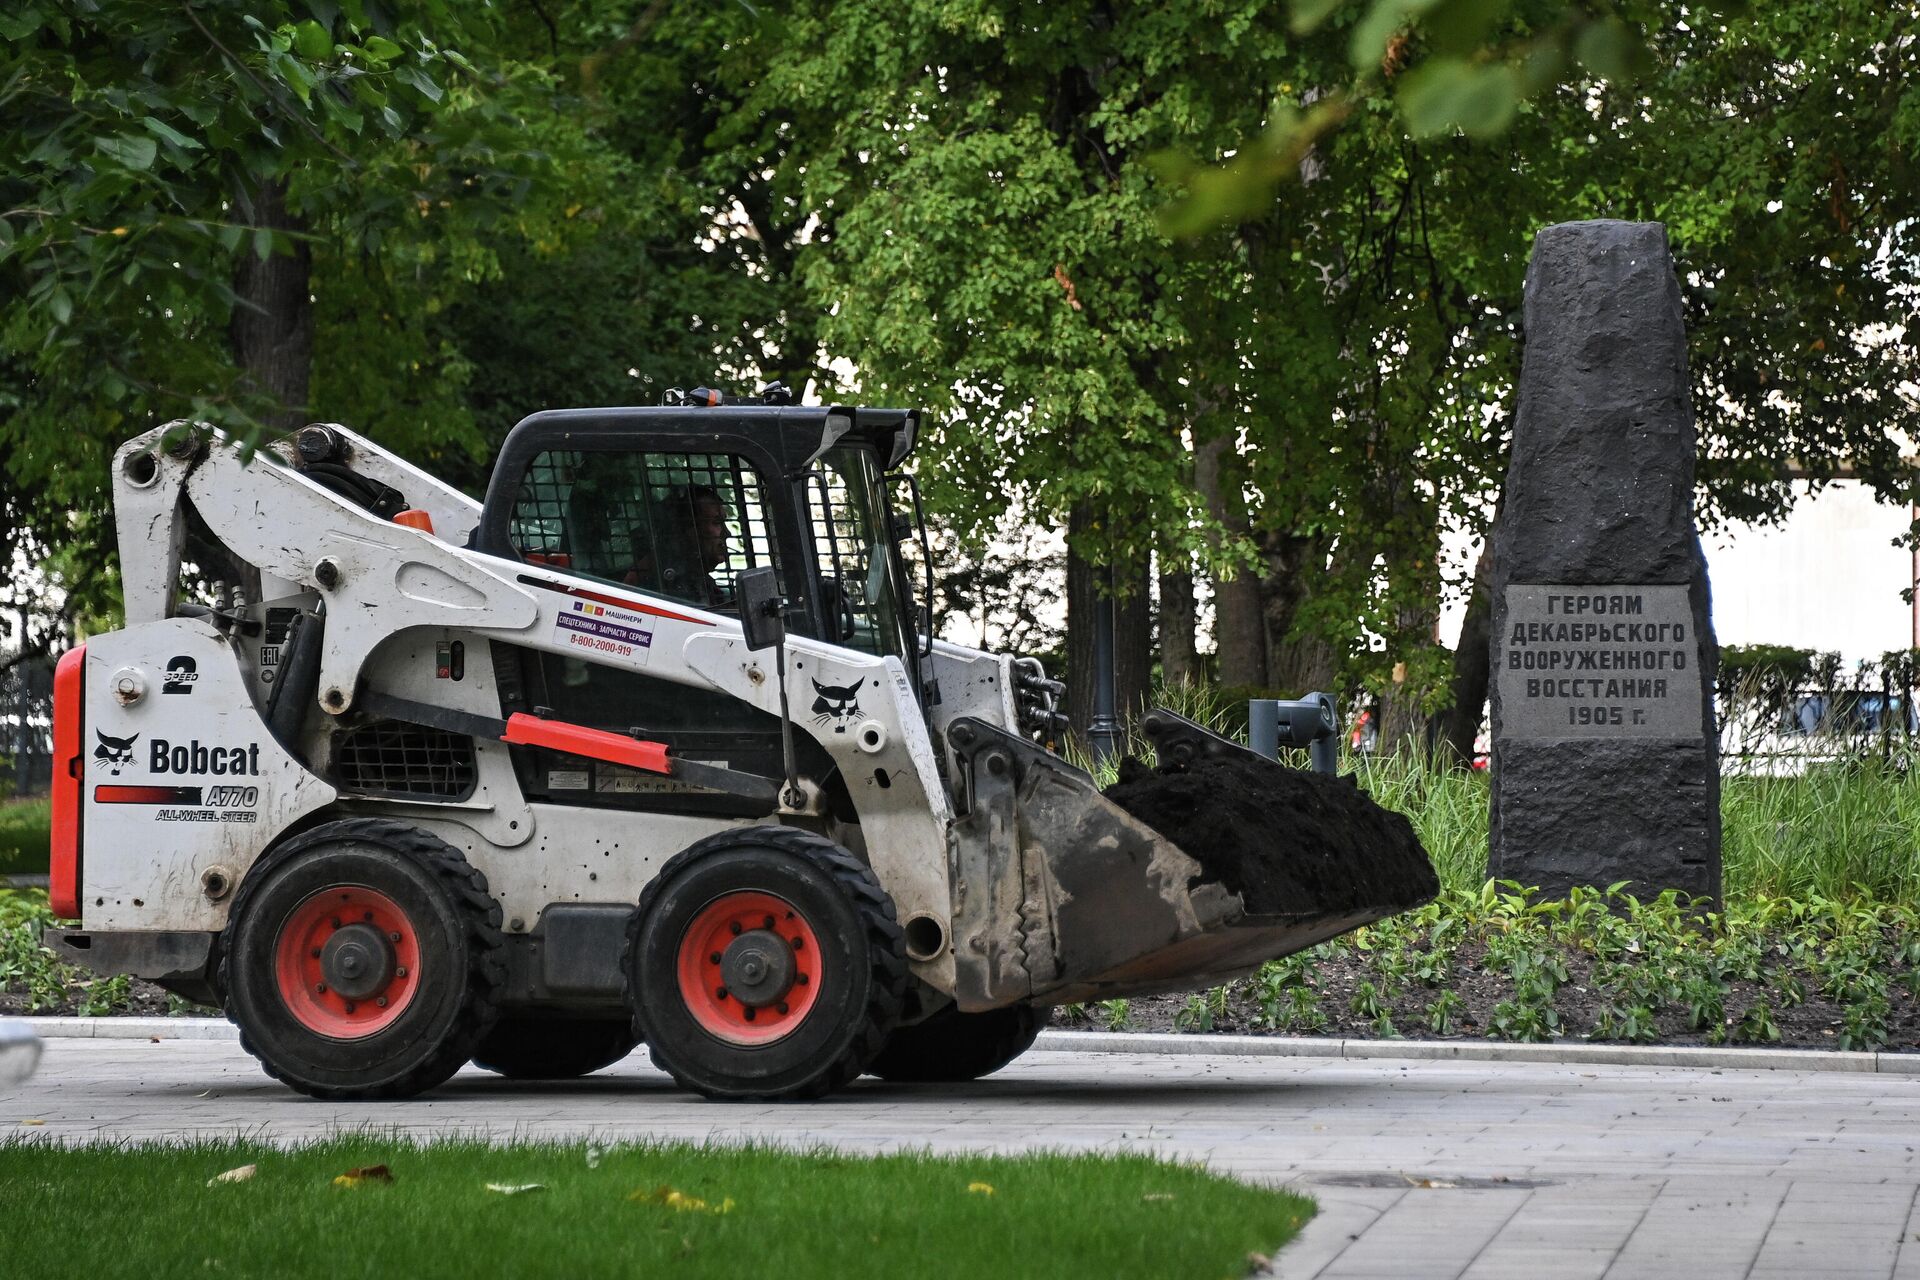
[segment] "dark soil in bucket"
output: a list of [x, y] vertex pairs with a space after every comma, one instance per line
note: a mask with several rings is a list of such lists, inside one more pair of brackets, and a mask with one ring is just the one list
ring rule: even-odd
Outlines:
[[1185, 769], [1157, 770], [1131, 758], [1122, 762], [1118, 781], [1104, 792], [1107, 798], [1175, 843], [1204, 868], [1196, 883], [1217, 881], [1242, 898], [1251, 913], [1277, 915], [1340, 914], [1380, 907], [1408, 908], [1437, 895], [1438, 882], [1426, 853], [1407, 819], [1376, 804], [1350, 777], [1334, 777], [1291, 769], [1253, 755], [1201, 758]]

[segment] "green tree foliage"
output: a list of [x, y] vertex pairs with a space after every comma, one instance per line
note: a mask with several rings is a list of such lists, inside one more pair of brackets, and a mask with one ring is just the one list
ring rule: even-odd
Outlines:
[[[1148, 551], [1205, 550], [1214, 570], [1258, 573], [1253, 663], [1228, 678], [1291, 688], [1361, 678], [1392, 697], [1403, 734], [1460, 688], [1431, 634], [1444, 584], [1463, 585], [1468, 566], [1437, 563], [1442, 527], [1487, 531], [1499, 485], [1521, 345], [1517, 322], [1531, 234], [1552, 221], [1611, 216], [1667, 222], [1687, 291], [1707, 518], [1776, 516], [1790, 499], [1789, 475], [1852, 466], [1897, 499], [1908, 485], [1889, 426], [1910, 427], [1914, 405], [1894, 391], [1912, 357], [1899, 332], [1914, 280], [1902, 209], [1912, 207], [1912, 11], [1869, 3], [1688, 7], [1476, 0], [1295, 5], [1292, 24], [1263, 6], [1058, 4], [1042, 12], [986, 1], [877, 10], [857, 2], [798, 7], [768, 75], [771, 101], [800, 104], [828, 129], [806, 134], [805, 194], [831, 230], [807, 265], [833, 349], [854, 359], [867, 389], [946, 410], [927, 454], [933, 498], [963, 528], [990, 520], [1015, 498], [1055, 519], [1090, 508], [1075, 549], [1126, 564]], [[1204, 510], [1192, 482], [1193, 451], [1225, 438], [1221, 500]], [[1246, 538], [1208, 539], [1243, 490], [1251, 506]]]
[[506, 44], [540, 49], [556, 80], [555, 110], [580, 123], [609, 168], [595, 190], [570, 189], [569, 217], [590, 229], [563, 246], [530, 246], [485, 287], [466, 298], [451, 318], [459, 346], [475, 365], [468, 400], [492, 433], [533, 409], [562, 404], [656, 403], [667, 388], [716, 381], [739, 385], [780, 377], [799, 387], [833, 377], [820, 363], [812, 301], [801, 297], [793, 268], [809, 218], [792, 191], [788, 157], [796, 124], [789, 108], [756, 100], [774, 31], [748, 6], [647, 6], [636, 20], [626, 5], [584, 2], [516, 12]]
[[[1071, 548], [1067, 577], [1070, 646], [1085, 659], [1102, 577], [1124, 598], [1117, 624], [1121, 701], [1143, 693], [1147, 675], [1146, 580], [1152, 554], [1246, 570], [1250, 549], [1225, 538], [1196, 485], [1194, 445], [1235, 435], [1246, 411], [1238, 385], [1245, 339], [1262, 306], [1247, 293], [1247, 239], [1230, 230], [1178, 242], [1162, 233], [1157, 216], [1170, 194], [1153, 161], [1174, 143], [1201, 138], [1219, 148], [1259, 127], [1270, 87], [1286, 77], [1285, 15], [1259, 3], [1182, 3], [1146, 8], [1075, 1], [1038, 7], [991, 2], [893, 7], [855, 0], [790, 9], [766, 82], [768, 101], [795, 104], [807, 129], [800, 190], [824, 224], [802, 272], [821, 308], [826, 348], [852, 361], [865, 399], [926, 404], [935, 411], [920, 468], [930, 504], [965, 542], [982, 539], [1011, 508], [1067, 529]], [[1084, 720], [1092, 663], [1070, 660], [1069, 707]]]
[[[460, 416], [439, 413], [458, 368], [429, 367], [435, 353], [410, 348], [412, 317], [432, 304], [433, 276], [486, 271], [474, 238], [505, 210], [518, 208], [547, 165], [539, 129], [517, 116], [539, 78], [511, 65], [480, 74], [455, 46], [486, 31], [464, 5], [411, 5], [405, 24], [390, 23], [360, 5], [112, 0], [82, 6], [33, 0], [0, 16], [0, 296], [10, 299], [0, 329], [0, 448], [9, 541], [0, 554], [41, 559], [64, 547], [77, 558], [61, 581], [69, 613], [110, 603], [102, 498], [107, 456], [120, 439], [168, 418], [197, 417], [247, 434], [307, 414], [312, 322], [308, 304], [310, 262], [338, 265], [317, 291], [364, 322], [366, 344], [407, 362], [416, 440], [457, 435]], [[349, 302], [336, 285], [358, 276], [362, 290]], [[257, 287], [277, 275], [278, 294]]]
[[1159, 232], [1154, 217], [1165, 196], [1147, 159], [1180, 137], [1238, 137], [1260, 119], [1260, 86], [1277, 75], [1275, 25], [1258, 4], [1178, 4], [1146, 12], [1079, 2], [1028, 8], [992, 3], [898, 7], [858, 2], [797, 7], [785, 27], [787, 50], [768, 71], [769, 97], [799, 103], [823, 128], [809, 138], [802, 190], [832, 230], [805, 267], [813, 295], [833, 308], [822, 329], [829, 349], [855, 363], [868, 398], [929, 403], [940, 424], [927, 442], [929, 495], [936, 507], [977, 531], [1017, 497], [1056, 520], [1081, 503], [1093, 512], [1083, 545], [1120, 561], [1137, 560], [1159, 543], [1194, 545], [1184, 429], [1199, 399], [1198, 378], [1231, 338], [1203, 331], [1201, 321], [1234, 293], [1233, 270], [1220, 270], [1225, 238], [1175, 244]]
[[[1030, 10], [980, 3], [908, 9], [889, 22], [858, 4], [823, 6], [792, 18], [790, 50], [768, 73], [776, 98], [841, 106], [806, 169], [809, 203], [831, 211], [832, 234], [808, 267], [818, 296], [833, 301], [828, 344], [853, 359], [867, 388], [944, 408], [944, 428], [929, 441], [933, 498], [961, 523], [992, 520], [1014, 498], [1056, 520], [1083, 509], [1076, 551], [1128, 565], [1157, 550], [1177, 564], [1197, 552], [1220, 574], [1257, 572], [1273, 586], [1250, 614], [1257, 667], [1223, 674], [1245, 684], [1329, 680], [1363, 617], [1377, 635], [1420, 635], [1440, 585], [1434, 558], [1440, 504], [1461, 502], [1491, 472], [1494, 456], [1476, 380], [1511, 340], [1477, 277], [1520, 261], [1535, 200], [1516, 202], [1507, 157], [1449, 138], [1427, 145], [1410, 139], [1390, 97], [1355, 95], [1306, 163], [1312, 174], [1233, 222], [1181, 240], [1166, 235], [1159, 216], [1193, 174], [1164, 160], [1172, 147], [1215, 159], [1261, 128], [1276, 94], [1309, 111], [1322, 87], [1348, 75], [1347, 39], [1330, 29], [1303, 43], [1271, 6], [1195, 4], [1116, 10], [1089, 2]], [[1317, 624], [1340, 641], [1315, 669], [1266, 663]], [[1220, 460], [1221, 481], [1203, 506], [1193, 471], [1197, 449]], [[1254, 507], [1247, 540], [1219, 538], [1244, 492]]]
[[1774, 519], [1791, 503], [1790, 477], [1799, 470], [1820, 482], [1848, 465], [1889, 501], [1908, 502], [1916, 492], [1898, 440], [1920, 428], [1920, 400], [1899, 390], [1915, 376], [1910, 322], [1920, 281], [1920, 240], [1910, 214], [1920, 196], [1920, 12], [1909, 6], [1847, 0], [1843, 4], [1761, 4], [1719, 29], [1662, 28], [1650, 44], [1662, 72], [1652, 102], [1615, 92], [1600, 117], [1609, 165], [1619, 174], [1616, 201], [1633, 215], [1667, 221], [1688, 289], [1689, 353], [1703, 433], [1702, 484], [1713, 518]]
[[[1338, 93], [1340, 112], [1308, 129], [1284, 178], [1261, 186], [1294, 236], [1293, 298], [1311, 290], [1300, 276], [1317, 268], [1346, 375], [1306, 383], [1321, 395], [1303, 404], [1296, 386], [1273, 411], [1292, 418], [1285, 433], [1251, 436], [1248, 453], [1272, 550], [1307, 542], [1309, 564], [1329, 567], [1291, 624], [1348, 645], [1347, 668], [1412, 703], [1408, 720], [1456, 695], [1468, 698], [1464, 739], [1478, 720], [1479, 697], [1426, 638], [1440, 579], [1431, 562], [1440, 523], [1486, 531], [1500, 480], [1521, 336], [1515, 326], [1531, 233], [1544, 224], [1587, 217], [1655, 219], [1668, 224], [1686, 296], [1695, 405], [1701, 427], [1701, 508], [1707, 520], [1777, 518], [1792, 500], [1794, 476], [1824, 480], [1847, 466], [1895, 502], [1913, 493], [1898, 441], [1915, 428], [1911, 345], [1903, 333], [1917, 280], [1909, 210], [1915, 201], [1914, 10], [1862, 1], [1844, 4], [1780, 3], [1740, 12], [1621, 5], [1629, 42], [1620, 61], [1596, 52], [1594, 19], [1575, 6], [1477, 5], [1493, 17], [1481, 66], [1541, 57], [1560, 70], [1515, 98], [1492, 136], [1481, 126], [1436, 130], [1409, 107], [1417, 70], [1447, 56], [1447, 36], [1429, 26], [1462, 6], [1401, 6], [1378, 65], [1357, 60], [1357, 31], [1392, 4], [1344, 5], [1296, 46], [1300, 63], [1280, 92], [1300, 113]], [[1177, 220], [1247, 176], [1229, 159], [1219, 169], [1169, 166], [1189, 186]], [[1286, 566], [1269, 556], [1268, 601], [1285, 592]], [[1384, 643], [1373, 657], [1358, 651], [1355, 618]], [[1478, 646], [1455, 662], [1485, 664]]]
[[[303, 5], [171, 4], [117, 0], [89, 6], [30, 5], [6, 17], [4, 196], [0, 240], [9, 293], [29, 305], [9, 307], [5, 352], [24, 388], [9, 416], [9, 430], [30, 434], [77, 421], [136, 422], [187, 414], [243, 428], [283, 407], [245, 380], [222, 336], [238, 303], [233, 278], [247, 260], [289, 256], [318, 239], [341, 255], [380, 253], [395, 241], [419, 242], [415, 226], [459, 200], [510, 195], [540, 160], [523, 142], [503, 150], [523, 125], [496, 112], [505, 82], [484, 83], [464, 56], [430, 39], [432, 28], [464, 34], [451, 6], [416, 6], [416, 28], [383, 32], [357, 6], [316, 6], [324, 24]], [[308, 237], [290, 234], [259, 217], [263, 189], [281, 183], [290, 212], [314, 229]]]

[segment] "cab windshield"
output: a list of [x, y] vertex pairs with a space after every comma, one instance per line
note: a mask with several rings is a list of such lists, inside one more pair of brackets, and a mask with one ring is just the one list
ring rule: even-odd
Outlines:
[[904, 582], [902, 564], [891, 540], [881, 472], [871, 447], [843, 446], [827, 451], [807, 476], [807, 503], [821, 599], [823, 638], [870, 654], [899, 656], [913, 670], [912, 600]]

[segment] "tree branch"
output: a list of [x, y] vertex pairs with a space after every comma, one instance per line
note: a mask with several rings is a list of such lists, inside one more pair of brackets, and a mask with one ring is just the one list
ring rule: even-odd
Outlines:
[[298, 112], [290, 109], [284, 98], [259, 78], [203, 24], [189, 2], [181, 6], [193, 24], [223, 57], [281, 109], [282, 114], [294, 121], [350, 169], [358, 169], [353, 158], [336, 146], [309, 120]]
[[617, 56], [642, 41], [657, 23], [667, 8], [667, 0], [653, 0], [621, 37], [612, 46], [581, 61], [581, 79], [591, 92], [600, 71]]
[[559, 50], [559, 46], [557, 26], [538, 0], [526, 0], [529, 6], [548, 29], [550, 42], [550, 52], [557, 57]]

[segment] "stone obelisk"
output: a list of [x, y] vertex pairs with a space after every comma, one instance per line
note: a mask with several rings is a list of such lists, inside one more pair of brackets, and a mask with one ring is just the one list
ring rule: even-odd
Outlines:
[[1525, 285], [1525, 344], [1510, 466], [1495, 540], [1490, 874], [1562, 896], [1570, 886], [1627, 882], [1642, 897], [1670, 888], [1718, 900], [1721, 883], [1718, 758], [1712, 695], [1717, 659], [1706, 570], [1694, 520], [1695, 426], [1689, 393], [1681, 298], [1663, 225], [1593, 220], [1550, 226], [1537, 234]]

